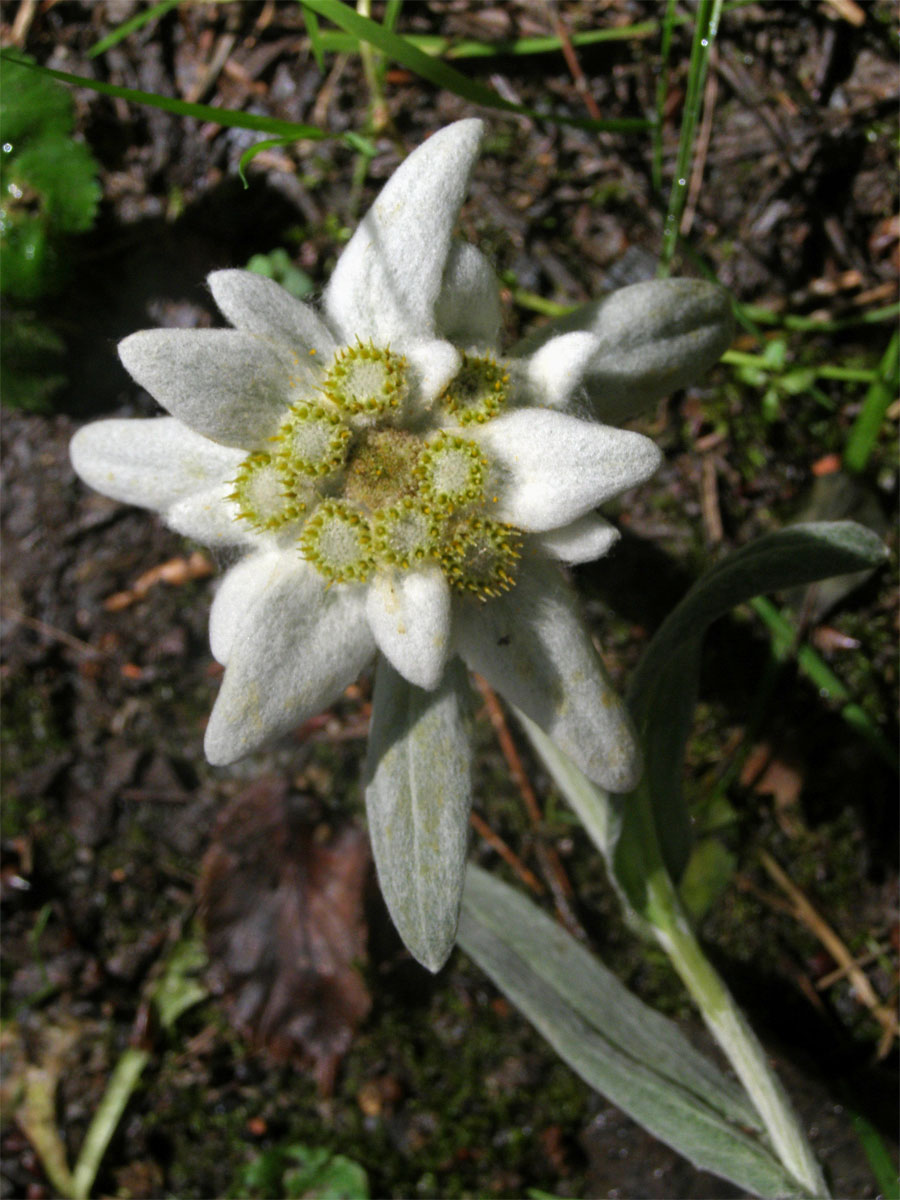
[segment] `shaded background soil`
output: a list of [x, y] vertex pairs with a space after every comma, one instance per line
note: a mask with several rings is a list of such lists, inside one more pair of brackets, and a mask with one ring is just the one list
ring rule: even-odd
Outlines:
[[[72, 1159], [118, 1056], [131, 1038], [152, 1049], [152, 1059], [99, 1172], [97, 1194], [137, 1197], [247, 1195], [240, 1172], [267, 1150], [294, 1143], [327, 1148], [363, 1164], [374, 1196], [520, 1196], [533, 1186], [562, 1196], [736, 1196], [651, 1139], [572, 1076], [460, 952], [434, 980], [404, 955], [366, 870], [359, 774], [368, 717], [369, 680], [362, 679], [333, 711], [267, 752], [225, 771], [206, 766], [201, 735], [219, 684], [205, 629], [217, 567], [148, 515], [91, 494], [73, 477], [66, 451], [72, 432], [88, 417], [156, 412], [117, 362], [115, 342], [137, 328], [217, 324], [204, 275], [283, 247], [321, 290], [341, 245], [402, 154], [472, 107], [393, 68], [384, 84], [391, 124], [367, 169], [339, 142], [304, 143], [259, 154], [242, 189], [236, 163], [255, 137], [76, 91], [78, 128], [100, 163], [103, 200], [96, 228], [72, 245], [72, 283], [37, 311], [65, 339], [67, 384], [50, 413], [3, 413], [4, 994], [13, 1080], [29, 1062], [57, 1066], [57, 1120]], [[892, 1010], [898, 988], [896, 774], [789, 663], [772, 686], [769, 640], [744, 614], [713, 629], [686, 783], [701, 834], [716, 836], [718, 868], [700, 872], [694, 900], [708, 946], [772, 1052], [841, 1196], [874, 1196], [877, 1188], [849, 1112], [893, 1137], [896, 1049], [876, 1019], [814, 936], [788, 912], [758, 862], [761, 847], [773, 853], [865, 967], [877, 996]], [[783, 314], [849, 322], [898, 298], [896, 8], [853, 4], [767, 2], [727, 11], [712, 69], [714, 112], [681, 271], [705, 263], [738, 298]], [[893, 531], [897, 505], [895, 405], [864, 478], [849, 481], [835, 467], [865, 390], [828, 378], [793, 393], [724, 367], [641, 423], [667, 452], [663, 471], [613, 512], [625, 536], [615, 555], [576, 573], [614, 678], [622, 685], [656, 625], [704, 565], [751, 538], [831, 503]], [[665, 204], [652, 187], [650, 135], [594, 135], [487, 112], [489, 135], [460, 224], [502, 272], [509, 339], [537, 321], [525, 292], [571, 304], [654, 274]], [[128, 86], [342, 130], [366, 129], [368, 97], [358, 56], [328, 54], [324, 76], [312, 58], [300, 10], [290, 3], [181, 5], [95, 60], [86, 51], [138, 8], [128, 1], [19, 5], [3, 3], [3, 32], [44, 64]], [[348, 999], [349, 984], [322, 998], [313, 960], [268, 1032], [214, 939], [205, 983], [214, 992], [169, 1030], [134, 1029], [166, 957], [194, 928], [197, 880], [212, 839], [231, 849], [238, 887], [256, 876], [226, 824], [250, 804], [268, 820], [287, 812], [310, 863], [331, 852], [346, 868], [347, 929], [364, 988], [346, 1022], [322, 1018]], [[577, 898], [570, 905], [587, 939], [636, 991], [703, 1037], [666, 964], [625, 931], [599, 864], [522, 746], [546, 816], [533, 830], [484, 713], [478, 725], [477, 813], [540, 876], [543, 845], [556, 851]], [[896, 539], [891, 566], [846, 595], [791, 597], [809, 638], [892, 745], [896, 730]], [[554, 32], [557, 16], [569, 32], [660, 18], [663, 5], [625, 1], [497, 4], [454, 1], [405, 5], [399, 29], [496, 43]], [[659, 35], [579, 49], [580, 71], [604, 118], [653, 112]], [[561, 55], [499, 56], [455, 64], [520, 102], [586, 115], [582, 94]], [[891, 327], [873, 322], [784, 337], [791, 365], [876, 364]], [[1, 1195], [37, 1199], [54, 1194], [21, 1126], [6, 1118]], [[691, 31], [676, 30], [664, 139], [666, 178], [674, 161]], [[495, 850], [478, 836], [473, 855], [502, 872]], [[312, 1012], [305, 1042], [284, 1030]], [[259, 946], [254, 971], [276, 971]], [[745, 769], [729, 776], [730, 762], [747, 749]], [[165, 563], [164, 579], [140, 578]]]

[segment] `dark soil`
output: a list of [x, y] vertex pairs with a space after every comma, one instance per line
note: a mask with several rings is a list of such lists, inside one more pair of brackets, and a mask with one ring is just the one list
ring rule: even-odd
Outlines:
[[[75, 91], [79, 129], [100, 163], [104, 200], [95, 230], [72, 244], [71, 284], [35, 309], [65, 340], [67, 384], [48, 413], [3, 412], [3, 996], [11, 1093], [31, 1062], [57, 1073], [57, 1120], [71, 1163], [118, 1057], [130, 1040], [152, 1056], [100, 1169], [95, 1194], [125, 1197], [246, 1195], [241, 1172], [268, 1150], [294, 1144], [325, 1148], [362, 1164], [374, 1196], [524, 1196], [530, 1187], [573, 1197], [719, 1197], [739, 1194], [662, 1147], [578, 1081], [459, 951], [434, 980], [407, 958], [371, 885], [364, 893], [365, 988], [346, 1055], [327, 1065], [294, 1047], [273, 1056], [228, 1024], [236, 1009], [228, 978], [206, 976], [217, 991], [165, 1030], [135, 1026], [171, 948], [195, 929], [197, 877], [222, 809], [256, 779], [280, 780], [314, 840], [333, 846], [363, 824], [359, 780], [369, 705], [365, 679], [322, 721], [228, 771], [207, 766], [201, 736], [219, 681], [206, 642], [212, 571], [152, 516], [97, 497], [75, 479], [66, 452], [73, 430], [95, 415], [151, 415], [157, 410], [117, 363], [115, 342], [137, 328], [217, 323], [204, 275], [283, 247], [320, 290], [344, 241], [404, 152], [472, 107], [393, 68], [384, 85], [391, 124], [364, 176], [354, 153], [336, 141], [301, 144], [261, 153], [242, 188], [237, 161], [258, 137]], [[695, 903], [710, 950], [770, 1050], [841, 1196], [876, 1196], [876, 1179], [850, 1118], [857, 1113], [892, 1141], [897, 1049], [845, 978], [827, 982], [835, 963], [819, 940], [791, 914], [758, 863], [761, 848], [774, 856], [865, 968], [875, 992], [890, 1009], [898, 993], [896, 776], [875, 748], [788, 661], [773, 678], [768, 635], [744, 613], [712, 630], [686, 783], [701, 836], [715, 836], [727, 868], [700, 875]], [[843, 322], [837, 330], [768, 334], [784, 340], [790, 365], [875, 366], [892, 331], [883, 321], [853, 321], [898, 299], [896, 8], [823, 2], [770, 1], [725, 12], [713, 71], [715, 110], [681, 272], [707, 267], [739, 298], [782, 314]], [[794, 392], [720, 368], [699, 386], [664, 403], [641, 424], [666, 449], [665, 469], [615, 515], [626, 535], [616, 555], [577, 573], [613, 675], [623, 685], [654, 628], [705, 563], [827, 501], [896, 528], [896, 404], [864, 476], [851, 481], [835, 469], [866, 388], [824, 377]], [[489, 112], [490, 134], [461, 223], [511, 285], [504, 311], [510, 340], [536, 321], [517, 289], [571, 304], [654, 274], [666, 202], [653, 191], [650, 135], [587, 134]], [[88, 49], [139, 9], [131, 0], [7, 4], [0, 11], [5, 46], [17, 21], [21, 45], [42, 64], [120, 84], [340, 130], [366, 130], [368, 96], [358, 56], [328, 54], [324, 78], [313, 59], [299, 7], [287, 2], [180, 6], [93, 60]], [[479, 722], [477, 811], [538, 874], [537, 837], [558, 853], [577, 896], [577, 916], [597, 950], [638, 993], [704, 1037], [668, 966], [625, 930], [600, 865], [521, 746], [547, 817], [535, 835], [486, 719]], [[803, 638], [819, 650], [890, 745], [897, 734], [896, 537], [891, 566], [847, 594], [779, 598], [800, 613]], [[583, 47], [579, 66], [604, 118], [644, 116], [654, 110], [659, 42], [655, 37]], [[501, 4], [448, 0], [404, 5], [400, 30], [495, 42], [553, 32], [551, 9], [525, 0]], [[522, 103], [588, 115], [562, 55], [502, 56], [455, 64]], [[1, 1196], [36, 1199], [56, 1194], [7, 1103]], [[554, 9], [570, 32], [661, 17], [664, 5], [636, 0], [563, 0]], [[666, 182], [673, 166], [690, 48], [690, 25], [675, 31], [664, 142]], [[145, 571], [175, 561], [174, 581], [134, 588]], [[479, 861], [506, 870], [480, 838], [472, 849]], [[746, 331], [736, 345], [753, 354], [764, 348]], [[750, 765], [727, 774], [744, 749]]]

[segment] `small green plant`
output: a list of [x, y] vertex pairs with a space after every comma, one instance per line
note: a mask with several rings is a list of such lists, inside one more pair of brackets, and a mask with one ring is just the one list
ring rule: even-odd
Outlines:
[[230, 1195], [234, 1197], [251, 1197], [265, 1200], [369, 1200], [368, 1177], [362, 1167], [343, 1155], [333, 1155], [326, 1149], [293, 1144], [269, 1149], [244, 1168]]
[[19, 300], [33, 300], [59, 286], [65, 278], [65, 239], [70, 235], [87, 231], [93, 223], [100, 196], [96, 163], [88, 147], [72, 138], [73, 118], [71, 100], [65, 89], [51, 79], [23, 64], [4, 61], [2, 98], [0, 102], [0, 286], [4, 294]]
[[254, 254], [247, 264], [247, 269], [266, 278], [272, 279], [297, 299], [303, 299], [315, 291], [315, 284], [308, 274], [292, 262], [286, 250], [278, 248], [267, 254]]

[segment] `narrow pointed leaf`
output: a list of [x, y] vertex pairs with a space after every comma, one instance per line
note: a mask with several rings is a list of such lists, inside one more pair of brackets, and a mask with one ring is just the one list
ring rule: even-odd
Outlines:
[[382, 25], [358, 13], [354, 7], [339, 0], [301, 0], [304, 7], [310, 9], [318, 16], [329, 20], [358, 39], [374, 46], [389, 58], [437, 86], [445, 89], [475, 104], [527, 116], [534, 119], [570, 125], [592, 131], [638, 132], [647, 129], [649, 122], [638, 117], [601, 121], [558, 116], [542, 113], [504, 99], [495, 91], [464, 75], [441, 60], [430, 56], [408, 40]]
[[670, 871], [678, 878], [686, 862], [689, 848], [689, 819], [680, 784], [684, 748], [690, 731], [696, 697], [702, 639], [709, 625], [737, 605], [758, 595], [876, 566], [886, 558], [885, 546], [875, 534], [852, 521], [799, 524], [758, 539], [718, 563], [698, 581], [658, 629], [632, 679], [627, 699], [644, 744], [647, 785], [652, 796], [658, 836]]
[[411, 685], [381, 656], [377, 671], [369, 745], [366, 798], [370, 835], [381, 889], [393, 920], [408, 949], [428, 970], [438, 971], [454, 946], [465, 874], [471, 796], [470, 749], [466, 715], [467, 677], [459, 659], [450, 664], [438, 689], [429, 692]]
[[149, 8], [139, 12], [131, 18], [125, 21], [110, 33], [94, 45], [87, 53], [87, 58], [95, 58], [114, 46], [132, 33], [136, 32], [152, 21], [163, 16], [178, 4], [180, 0], [162, 0]]
[[524, 896], [472, 865], [467, 876], [459, 934], [460, 944], [581, 1078], [700, 1169], [709, 1170], [759, 1196], [791, 1197], [805, 1194], [760, 1139], [750, 1133], [759, 1123], [739, 1089], [687, 1042], [678, 1027], [639, 1001], [600, 963]]
[[0, 60], [18, 63], [68, 84], [87, 88], [101, 94], [161, 109], [179, 116], [190, 117], [219, 125], [259, 131], [290, 139], [323, 140], [333, 135], [316, 127], [252, 113], [189, 102], [140, 90], [107, 83], [86, 77], [41, 66], [20, 58], [8, 52], [2, 52]]

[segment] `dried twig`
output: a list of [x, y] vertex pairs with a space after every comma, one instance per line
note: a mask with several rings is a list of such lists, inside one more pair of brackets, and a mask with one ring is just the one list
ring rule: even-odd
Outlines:
[[209, 93], [215, 85], [219, 75], [232, 52], [236, 41], [236, 35], [229, 33], [225, 33], [220, 36], [213, 54], [206, 66], [200, 78], [186, 93], [185, 98], [189, 103], [197, 103]]
[[724, 536], [724, 531], [719, 503], [715, 457], [706, 453], [701, 459], [701, 509], [708, 542], [712, 545], [720, 544]]
[[2, 616], [24, 625], [50, 639], [61, 643], [82, 654], [86, 654], [92, 657], [100, 656], [113, 659], [114, 656], [64, 631], [37, 618], [32, 617], [16, 609], [3, 604], [0, 608]]
[[582, 69], [576, 52], [570, 40], [566, 26], [558, 13], [554, 4], [548, 2], [546, 7], [556, 35], [560, 40], [562, 52], [579, 94], [592, 119], [602, 121], [602, 114], [592, 94], [587, 80]]
[[[481, 676], [474, 674], [475, 683], [485, 702], [487, 711], [511, 775], [521, 794], [534, 830], [540, 831], [543, 818], [536, 796], [525, 771], [496, 694]], [[586, 940], [586, 934], [576, 916], [571, 902], [574, 892], [555, 849], [540, 839], [535, 841], [535, 849], [544, 877], [553, 896], [558, 914], [563, 923], [570, 932], [581, 940]]]
[[535, 894], [542, 895], [546, 890], [540, 881], [521, 860], [503, 839], [494, 831], [490, 827], [479, 814], [473, 810], [470, 815], [470, 822], [476, 831], [498, 854], [511, 868], [518, 876]]
[[21, 0], [12, 27], [10, 35], [10, 43], [20, 49], [23, 48], [37, 9], [37, 0]]
[[844, 970], [858, 1000], [868, 1008], [882, 1029], [882, 1035], [877, 1052], [880, 1059], [887, 1054], [898, 1032], [898, 1014], [880, 1000], [868, 978], [843, 941], [790, 879], [773, 857], [763, 850], [759, 853], [761, 862], [768, 874], [790, 900], [792, 914], [814, 934], [838, 965]]
[[176, 557], [146, 571], [136, 580], [130, 589], [113, 594], [106, 599], [103, 606], [106, 611], [115, 612], [120, 611], [141, 599], [158, 583], [164, 582], [172, 586], [180, 586], [189, 582], [208, 577], [214, 570], [212, 562], [202, 552], [194, 551], [189, 558]]

